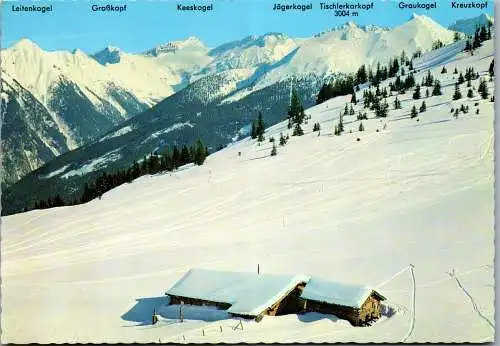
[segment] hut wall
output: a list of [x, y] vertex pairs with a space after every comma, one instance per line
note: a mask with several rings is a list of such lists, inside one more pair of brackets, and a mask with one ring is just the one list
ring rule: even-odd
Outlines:
[[302, 284], [297, 285], [293, 290], [286, 295], [280, 300], [274, 304], [267, 310], [267, 314], [272, 316], [279, 315], [291, 314], [295, 314], [303, 310], [305, 301], [299, 297], [303, 289], [305, 284], [301, 283]]
[[213, 306], [219, 308], [217, 309], [226, 310], [230, 308], [231, 304], [221, 302], [217, 302], [199, 299], [186, 297], [175, 296], [171, 295], [170, 305], [181, 304], [181, 302], [188, 305], [205, 306]]
[[360, 310], [360, 316], [361, 320], [366, 321], [381, 317], [381, 313], [380, 300], [378, 299], [373, 295], [372, 295], [367, 298], [367, 299], [362, 306]]
[[306, 305], [306, 311], [311, 312], [317, 312], [327, 314], [332, 314], [342, 319], [348, 320], [352, 325], [357, 326], [361, 323], [359, 316], [359, 310], [355, 308], [327, 303], [309, 300], [307, 300]]

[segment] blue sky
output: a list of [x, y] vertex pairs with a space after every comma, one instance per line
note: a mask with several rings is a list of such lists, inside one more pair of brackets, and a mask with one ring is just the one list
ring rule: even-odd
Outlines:
[[[358, 17], [334, 17], [332, 11], [320, 11], [319, 6], [320, 0], [297, 0], [298, 4], [312, 2], [314, 7], [312, 11], [296, 13], [272, 11], [274, 2], [291, 3], [290, 1], [256, 0], [213, 0], [215, 11], [203, 13], [180, 12], [176, 10], [177, 0], [98, 1], [78, 0], [61, 1], [7, 1], [2, 3], [2, 47], [10, 46], [22, 38], [27, 38], [35, 42], [45, 50], [71, 50], [78, 48], [88, 53], [93, 53], [109, 45], [118, 47], [127, 52], [141, 52], [160, 44], [193, 36], [199, 37], [207, 46], [212, 47], [250, 35], [259, 35], [269, 32], [283, 32], [292, 37], [307, 37], [352, 20], [361, 25], [370, 24], [390, 27], [399, 25], [408, 20], [412, 12], [428, 15], [446, 27], [458, 19], [474, 17], [480, 14], [481, 10], [461, 9], [450, 9], [448, 1], [438, 1], [438, 10], [403, 10], [398, 8], [399, 1], [385, 0], [374, 0], [375, 9], [367, 12], [361, 10]], [[41, 5], [51, 3], [55, 11], [46, 14], [18, 13], [11, 11], [11, 5], [22, 4], [28, 5], [34, 3]], [[91, 4], [106, 3], [127, 4], [127, 11], [120, 13], [97, 13], [90, 10]], [[487, 13], [493, 16], [493, 2], [489, 1]], [[184, 0], [183, 4], [196, 3], [190, 0]], [[329, 4], [333, 0], [321, 0]], [[360, 0], [360, 4], [372, 1]], [[208, 0], [198, 0], [198, 4]]]

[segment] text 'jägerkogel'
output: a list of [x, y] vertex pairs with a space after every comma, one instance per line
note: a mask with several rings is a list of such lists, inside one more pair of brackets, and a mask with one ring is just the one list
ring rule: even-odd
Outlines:
[[92, 5], [91, 8], [93, 12], [123, 12], [127, 10], [127, 5], [114, 5], [109, 4], [105, 5]]
[[274, 4], [273, 9], [275, 11], [304, 11], [302, 12], [313, 9], [312, 8], [312, 3], [306, 4], [281, 4], [278, 3]]

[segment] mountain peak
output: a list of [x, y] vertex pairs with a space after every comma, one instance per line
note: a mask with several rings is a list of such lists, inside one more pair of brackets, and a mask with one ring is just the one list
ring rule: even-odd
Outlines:
[[94, 54], [92, 57], [98, 62], [102, 65], [119, 63], [121, 60], [121, 49], [117, 47], [111, 46], [107, 46], [107, 47], [100, 51]]
[[14, 44], [12, 48], [19, 50], [41, 50], [41, 48], [35, 43], [29, 39], [27, 38], [23, 38]]
[[205, 48], [204, 44], [197, 36], [191, 36], [186, 39], [182, 40], [171, 41], [164, 44], [161, 44], [153, 48], [148, 50], [143, 53], [144, 55], [157, 57], [169, 53], [175, 53], [180, 50], [188, 49]]
[[418, 19], [422, 16], [417, 14], [418, 13], [413, 12], [410, 17], [409, 19], [410, 21], [413, 20]]
[[481, 26], [485, 26], [489, 24], [489, 23], [493, 24], [495, 19], [484, 12], [478, 16], [470, 18], [460, 19], [455, 22], [448, 27], [451, 30], [460, 32], [465, 33], [469, 35], [474, 35], [476, 28]]

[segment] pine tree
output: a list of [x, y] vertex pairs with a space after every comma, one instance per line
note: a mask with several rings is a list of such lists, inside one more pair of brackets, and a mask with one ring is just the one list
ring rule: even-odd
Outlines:
[[352, 105], [350, 106], [349, 115], [354, 115], [355, 113], [354, 109], [353, 109]]
[[397, 109], [401, 109], [401, 103], [399, 99], [398, 100], [397, 95], [394, 101], [394, 108]]
[[462, 73], [461, 72], [458, 78], [458, 84], [460, 84], [464, 83], [465, 80], [464, 77]]
[[364, 64], [357, 70], [356, 75], [356, 83], [358, 84], [362, 84], [367, 82], [368, 77], [366, 72], [366, 68]]
[[462, 98], [462, 96], [459, 88], [459, 84], [457, 82], [455, 85], [455, 89], [453, 97], [453, 100], [457, 100]]
[[460, 40], [460, 36], [459, 32], [455, 32], [454, 35], [454, 42], [456, 42]]
[[400, 61], [401, 65], [405, 65], [407, 61], [406, 51], [405, 53], [404, 49], [401, 53], [400, 57]]
[[301, 113], [300, 115], [302, 106], [297, 92], [295, 88], [293, 88], [292, 91], [291, 99], [289, 108], [288, 113], [288, 117], [290, 120], [290, 129], [293, 124], [294, 124], [300, 121]]
[[486, 28], [483, 26], [482, 26], [479, 33], [480, 42], [482, 42], [486, 41], [488, 37]]
[[416, 110], [416, 108], [414, 104], [411, 110], [411, 116], [409, 117], [414, 118], [418, 116], [417, 108]]
[[458, 71], [456, 67], [455, 68], [453, 74], [458, 74]]
[[493, 59], [490, 64], [489, 67], [489, 74], [492, 78], [494, 75], [494, 59]]
[[272, 149], [270, 155], [272, 156], [276, 156], [277, 154], [277, 149], [275, 144], [273, 143]]
[[472, 46], [470, 41], [468, 40], [467, 39], [466, 44], [464, 50], [466, 52], [472, 51]]
[[421, 113], [426, 111], [426, 105], [425, 101], [423, 101], [420, 108], [419, 112]]
[[376, 117], [387, 117], [388, 113], [389, 106], [386, 100], [382, 100], [384, 101], [378, 103], [378, 107], [375, 109]]
[[468, 89], [467, 96], [469, 98], [475, 97], [474, 96], [472, 89]]
[[199, 166], [203, 164], [206, 158], [206, 152], [205, 147], [200, 139], [199, 138], [196, 142], [195, 147], [195, 152], [194, 163]]
[[362, 122], [360, 122], [358, 130], [361, 132], [362, 131], [364, 131], [364, 127]]
[[279, 142], [280, 146], [284, 146], [285, 145], [287, 141], [285, 137], [284, 137], [282, 133], [280, 133], [280, 138]]
[[432, 93], [433, 96], [437, 96], [442, 95], [440, 81], [436, 79], [434, 83], [434, 85]]
[[344, 115], [348, 115], [349, 113], [348, 105], [346, 103], [344, 110]]
[[447, 73], [447, 70], [445, 66], [444, 65], [441, 71], [441, 74], [443, 74]]
[[320, 125], [319, 123], [315, 123], [313, 126], [313, 132], [320, 131]]
[[429, 94], [429, 90], [427, 87], [426, 91], [425, 95], [426, 93], [426, 98], [428, 98], [430, 93]]
[[257, 120], [256, 127], [255, 131], [258, 138], [259, 143], [260, 142], [264, 141], [265, 125], [263, 119], [262, 113], [259, 111]]
[[420, 94], [420, 86], [417, 84], [415, 87], [415, 89], [413, 95], [413, 99], [420, 99], [421, 95]]
[[256, 139], [258, 135], [257, 134], [257, 129], [256, 131], [257, 125], [256, 127], [256, 122], [254, 122], [256, 121], [252, 122], [251, 133], [251, 137], [252, 139]]
[[301, 127], [300, 123], [297, 122], [295, 125], [292, 135], [293, 136], [302, 136], [304, 133]]
[[185, 164], [190, 162], [192, 161], [191, 156], [187, 147], [188, 146], [183, 145], [181, 151], [181, 165], [185, 165]]
[[486, 81], [483, 78], [480, 82], [478, 89], [478, 91], [483, 99], [487, 99], [489, 97], [489, 93]]
[[351, 103], [356, 104], [357, 104], [356, 93], [357, 92], [353, 92], [351, 99]]

